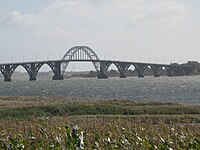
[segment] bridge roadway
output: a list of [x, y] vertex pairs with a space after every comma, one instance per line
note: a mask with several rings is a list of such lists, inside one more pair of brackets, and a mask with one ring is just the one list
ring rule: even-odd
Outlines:
[[29, 75], [29, 80], [32, 81], [36, 80], [37, 75], [41, 67], [46, 64], [50, 67], [54, 74], [52, 79], [55, 80], [63, 80], [64, 78], [64, 74], [66, 70], [69, 63], [72, 62], [92, 62], [96, 70], [97, 74], [97, 78], [102, 79], [108, 78], [108, 75], [107, 75], [109, 67], [113, 64], [116, 66], [119, 72], [120, 76], [120, 78], [126, 78], [126, 74], [129, 68], [133, 65], [138, 74], [138, 77], [144, 77], [144, 73], [145, 69], [150, 68], [151, 68], [154, 74], [154, 77], [159, 77], [162, 70], [164, 70], [167, 72], [168, 76], [180, 76], [189, 75], [191, 68], [187, 66], [181, 65], [173, 65], [163, 64], [147, 63], [135, 62], [123, 61], [101, 60], [98, 57], [94, 51], [90, 48], [86, 46], [76, 46], [71, 48], [71, 49], [67, 51], [61, 60], [57, 60], [37, 61], [24, 62], [12, 63], [8, 63], [0, 64], [0, 70], [4, 77], [4, 81], [11, 81], [11, 78], [13, 73], [16, 69], [17, 67], [22, 66], [26, 70]]

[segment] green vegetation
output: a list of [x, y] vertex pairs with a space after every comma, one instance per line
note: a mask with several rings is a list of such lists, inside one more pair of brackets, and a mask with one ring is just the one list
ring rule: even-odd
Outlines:
[[21, 119], [25, 119], [35, 117], [49, 117], [56, 116], [73, 115], [147, 115], [145, 114], [151, 115], [155, 115], [159, 116], [164, 115], [168, 116], [171, 115], [180, 115], [184, 116], [186, 115], [190, 116], [194, 116], [193, 119], [197, 121], [200, 121], [200, 108], [196, 106], [197, 107], [185, 106], [147, 106], [121, 106], [113, 105], [115, 106], [109, 105], [76, 105], [61, 104], [57, 105], [37, 106], [26, 107], [16, 108], [12, 108], [4, 110], [0, 110], [0, 118], [3, 119], [9, 118]]
[[182, 65], [186, 65], [191, 67], [190, 75], [200, 75], [200, 63], [196, 61], [188, 61], [188, 63]]
[[152, 103], [141, 103], [132, 101], [122, 100], [81, 100], [77, 99], [53, 98], [47, 98], [43, 97], [38, 98], [26, 97], [21, 98], [17, 97], [12, 98], [7, 97], [7, 98], [3, 97], [1, 101], [2, 105], [0, 108], [0, 119], [12, 119], [10, 118], [19, 119], [26, 119], [34, 117], [43, 117], [62, 116], [69, 115], [67, 116], [88, 115], [126, 115], [135, 116], [139, 115], [162, 116], [167, 116], [171, 115], [178, 116], [184, 116], [182, 117], [188, 116], [189, 118], [200, 122], [200, 105], [194, 106], [169, 103], [160, 103], [156, 102]]
[[188, 124], [173, 123], [167, 124], [160, 120], [156, 123], [152, 122], [151, 119], [141, 120], [140, 117], [136, 118], [124, 117], [126, 118], [114, 117], [100, 117], [60, 117], [48, 118], [34, 119], [27, 121], [23, 120], [23, 121], [6, 120], [0, 123], [0, 131], [1, 129], [0, 138], [0, 149], [27, 149], [25, 150], [34, 149], [50, 149], [54, 150], [69, 149], [106, 149], [110, 150], [125, 149], [161, 149], [165, 150], [170, 149], [200, 149], [200, 126], [197, 124], [190, 125]]
[[68, 149], [72, 150], [73, 149], [106, 149], [110, 150], [127, 149], [183, 149], [200, 149], [200, 105], [188, 105], [168, 103], [160, 103], [156, 102], [150, 103], [141, 103], [132, 101], [120, 100], [83, 100], [72, 98], [62, 98], [32, 97], [0, 97], [0, 149], [14, 149], [18, 150], [41, 149], [50, 149], [55, 150]]

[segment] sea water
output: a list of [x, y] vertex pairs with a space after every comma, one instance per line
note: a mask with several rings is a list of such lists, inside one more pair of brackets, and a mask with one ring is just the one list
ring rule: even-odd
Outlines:
[[101, 99], [132, 100], [136, 101], [147, 102], [155, 101], [160, 102], [185, 103], [190, 104], [200, 104], [200, 76], [189, 76], [185, 77], [160, 77], [156, 78], [152, 77], [148, 77], [142, 78], [132, 77], [124, 79], [116, 78], [103, 79], [89, 78], [70, 78], [59, 81], [53, 81], [49, 78], [50, 79], [38, 79], [37, 81], [19, 80], [14, 80], [11, 82], [4, 82], [3, 79], [0, 82], [0, 96], [47, 96], [70, 97], [82, 98]]

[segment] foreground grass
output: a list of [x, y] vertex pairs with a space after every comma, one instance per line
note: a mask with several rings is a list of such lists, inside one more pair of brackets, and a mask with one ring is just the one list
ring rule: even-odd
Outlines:
[[101, 116], [91, 117], [56, 117], [37, 119], [18, 121], [20, 120], [6, 120], [0, 123], [0, 149], [53, 149], [57, 150], [66, 149], [106, 149], [110, 150], [127, 149], [188, 149], [200, 149], [200, 126], [197, 124], [182, 124], [178, 122], [167, 124], [160, 120], [156, 123], [152, 122], [150, 118], [146, 117], [146, 119], [126, 117], [105, 117]]
[[26, 150], [33, 149], [50, 149], [54, 150], [69, 149], [106, 149], [110, 150], [127, 149], [181, 149], [200, 149], [200, 106], [185, 105], [169, 103], [141, 103], [130, 101], [106, 100], [84, 100], [69, 98], [56, 98], [34, 97], [0, 97], [0, 149], [22, 149]]

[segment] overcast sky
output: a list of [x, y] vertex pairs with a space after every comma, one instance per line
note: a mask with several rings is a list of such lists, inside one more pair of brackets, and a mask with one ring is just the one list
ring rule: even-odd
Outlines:
[[185, 62], [189, 60], [195, 60], [200, 61], [200, 0], [0, 0], [0, 62], [10, 62], [12, 56], [12, 61], [26, 61], [38, 59], [38, 60], [53, 59], [57, 59], [63, 55], [70, 48], [77, 45], [86, 45], [90, 47], [103, 59], [122, 59], [138, 61], [165, 62], [169, 62], [174, 61]]

